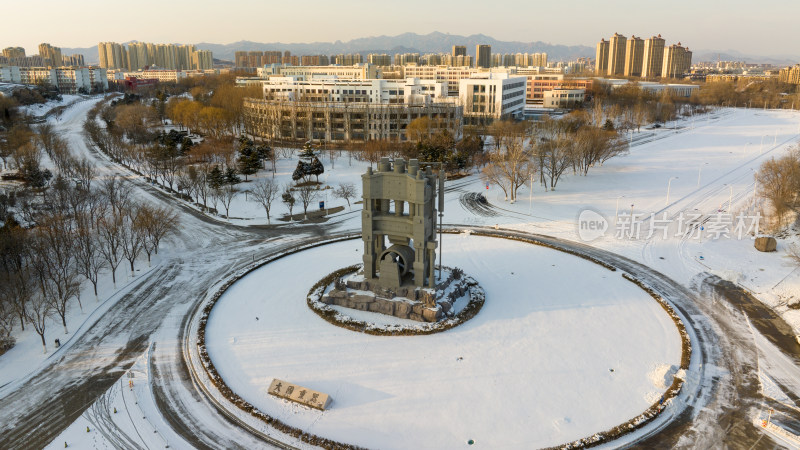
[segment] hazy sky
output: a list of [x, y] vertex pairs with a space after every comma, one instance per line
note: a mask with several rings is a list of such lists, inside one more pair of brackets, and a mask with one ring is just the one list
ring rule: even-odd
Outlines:
[[389, 2], [370, 0], [306, 0], [284, 1], [247, 0], [136, 0], [132, 2], [89, 0], [0, 0], [0, 47], [23, 46], [29, 54], [39, 53], [36, 48], [41, 41], [62, 47], [88, 47], [103, 41], [125, 42], [130, 40], [183, 43], [211, 42], [224, 44], [242, 40], [262, 42], [302, 42], [346, 40], [362, 37], [407, 32], [428, 33], [434, 31], [465, 35], [482, 33], [500, 40], [537, 41], [571, 45], [580, 44], [593, 46], [602, 37], [608, 37], [615, 32], [646, 37], [660, 33], [670, 44], [679, 41], [693, 49], [737, 50], [743, 53], [769, 56], [783, 54], [800, 55], [800, 1], [796, 0], [676, 0], [657, 2], [646, 0], [562, 1], [513, 0], [509, 1], [397, 0]]

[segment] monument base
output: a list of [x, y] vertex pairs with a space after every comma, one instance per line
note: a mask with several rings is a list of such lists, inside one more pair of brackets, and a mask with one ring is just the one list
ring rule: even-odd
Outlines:
[[455, 269], [446, 274], [446, 278], [436, 285], [436, 290], [412, 286], [403, 287], [396, 289], [388, 289], [380, 286], [377, 280], [364, 279], [361, 274], [341, 279], [337, 279], [332, 289], [322, 296], [321, 302], [330, 305], [335, 305], [362, 311], [374, 312], [421, 322], [435, 322], [454, 316], [453, 303], [467, 293], [469, 286], [461, 275], [459, 270]]

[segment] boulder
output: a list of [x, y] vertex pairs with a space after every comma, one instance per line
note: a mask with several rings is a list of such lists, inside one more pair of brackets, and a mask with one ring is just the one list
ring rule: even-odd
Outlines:
[[411, 304], [403, 301], [400, 301], [395, 304], [395, 315], [402, 318], [407, 318], [412, 311]]
[[422, 311], [422, 315], [425, 322], [436, 322], [441, 316], [441, 310], [439, 309], [424, 308]]
[[366, 294], [357, 294], [352, 296], [351, 301], [353, 303], [369, 303], [374, 301], [375, 299], [375, 295], [370, 293]]
[[774, 237], [767, 236], [756, 237], [754, 245], [757, 250], [763, 252], [771, 252], [776, 251], [777, 243]]
[[417, 321], [422, 322], [424, 321], [423, 317], [419, 314], [411, 312], [413, 313], [409, 314], [409, 319]]

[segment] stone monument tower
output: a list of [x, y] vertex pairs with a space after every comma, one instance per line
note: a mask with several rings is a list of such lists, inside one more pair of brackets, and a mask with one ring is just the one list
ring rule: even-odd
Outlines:
[[[434, 202], [437, 197], [437, 176], [432, 173], [430, 166], [422, 170], [417, 159], [410, 159], [406, 168], [406, 160], [383, 158], [378, 165], [377, 172], [370, 167], [362, 176], [363, 188], [362, 237], [364, 244], [364, 278], [387, 289], [396, 290], [403, 286], [409, 286], [435, 288], [436, 230], [436, 210]], [[439, 194], [439, 214], [443, 208], [443, 171], [440, 171]]]

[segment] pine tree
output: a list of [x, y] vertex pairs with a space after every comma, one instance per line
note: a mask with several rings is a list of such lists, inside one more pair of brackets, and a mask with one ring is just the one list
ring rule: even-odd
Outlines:
[[324, 171], [324, 167], [321, 162], [317, 157], [314, 157], [310, 164], [308, 168], [308, 174], [316, 176], [316, 181], [319, 182], [318, 178]]
[[224, 180], [224, 184], [232, 184], [230, 185], [236, 184], [241, 182], [241, 178], [237, 175], [237, 171], [233, 168], [228, 168], [226, 172], [225, 173]]
[[215, 190], [220, 188], [225, 182], [225, 176], [222, 172], [218, 166], [215, 166], [209, 173], [207, 177], [208, 186]]
[[310, 164], [302, 160], [299, 160], [295, 170], [292, 175], [292, 180], [296, 182], [302, 179], [307, 180], [307, 178], [310, 174]]

